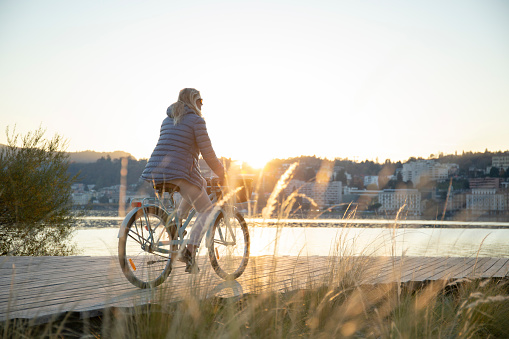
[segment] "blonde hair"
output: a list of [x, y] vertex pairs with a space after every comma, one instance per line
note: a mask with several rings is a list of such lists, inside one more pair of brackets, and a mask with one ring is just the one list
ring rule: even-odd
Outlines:
[[183, 88], [179, 94], [178, 101], [171, 106], [171, 110], [175, 125], [178, 124], [186, 113], [185, 106], [187, 106], [194, 111], [200, 116], [202, 116], [201, 110], [197, 107], [196, 102], [198, 99], [202, 99], [199, 91], [193, 88]]

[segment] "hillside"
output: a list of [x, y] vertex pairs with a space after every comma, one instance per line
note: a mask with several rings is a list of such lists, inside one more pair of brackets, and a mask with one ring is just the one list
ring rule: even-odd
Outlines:
[[[115, 159], [126, 158], [124, 157], [130, 158], [136, 160], [130, 153], [122, 151], [104, 152], [99, 152], [88, 150], [87, 151], [73, 152], [69, 152], [71, 164], [72, 162], [79, 163], [92, 163], [102, 158], [106, 158], [110, 157], [112, 160]], [[8, 146], [0, 144], [0, 150]]]
[[74, 152], [70, 152], [70, 158], [71, 162], [80, 163], [90, 163], [95, 162], [101, 158], [106, 158], [110, 157], [112, 159], [118, 159], [126, 157], [134, 159], [134, 157], [129, 153], [123, 151], [103, 152], [99, 152], [87, 150], [88, 151]]

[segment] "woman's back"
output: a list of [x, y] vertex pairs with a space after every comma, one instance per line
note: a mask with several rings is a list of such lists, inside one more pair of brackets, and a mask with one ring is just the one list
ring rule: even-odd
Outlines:
[[171, 105], [167, 112], [168, 116], [163, 120], [160, 131], [160, 136], [157, 144], [142, 174], [143, 179], [157, 184], [176, 179], [184, 179], [197, 186], [201, 187], [202, 183], [202, 178], [199, 169], [198, 161], [200, 152], [207, 163], [215, 172], [219, 171], [222, 172], [222, 166], [217, 159], [207, 132], [205, 121], [192, 110], [186, 106], [186, 113], [180, 120], [178, 124], [174, 124], [174, 120], [171, 114]]

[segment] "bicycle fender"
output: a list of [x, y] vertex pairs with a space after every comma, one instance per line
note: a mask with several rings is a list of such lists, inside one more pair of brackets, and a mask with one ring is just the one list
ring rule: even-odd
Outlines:
[[128, 222], [134, 214], [143, 208], [144, 207], [135, 207], [137, 208], [133, 208], [126, 216], [122, 222], [118, 233], [117, 238], [120, 238], [123, 233], [124, 232]]

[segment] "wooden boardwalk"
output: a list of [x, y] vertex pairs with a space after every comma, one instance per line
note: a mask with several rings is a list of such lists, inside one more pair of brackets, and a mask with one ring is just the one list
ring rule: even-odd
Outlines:
[[216, 296], [224, 297], [277, 290], [282, 291], [313, 287], [344, 279], [353, 279], [358, 284], [375, 284], [382, 283], [489, 277], [509, 277], [509, 259], [505, 258], [382, 257], [345, 257], [341, 258], [319, 257], [274, 257], [270, 256], [252, 257], [244, 274], [235, 281], [224, 281], [215, 274], [206, 257], [200, 257], [201, 272], [196, 275], [185, 274], [183, 266], [176, 266], [167, 281], [158, 288], [150, 290], [141, 290], [131, 285], [124, 277], [119, 266], [117, 257], [78, 257], [0, 257], [0, 320], [19, 318], [35, 318], [43, 322], [53, 316], [72, 311], [81, 313], [85, 316], [92, 316], [102, 309], [109, 307], [126, 307], [153, 302], [178, 300], [192, 293], [201, 298]]

